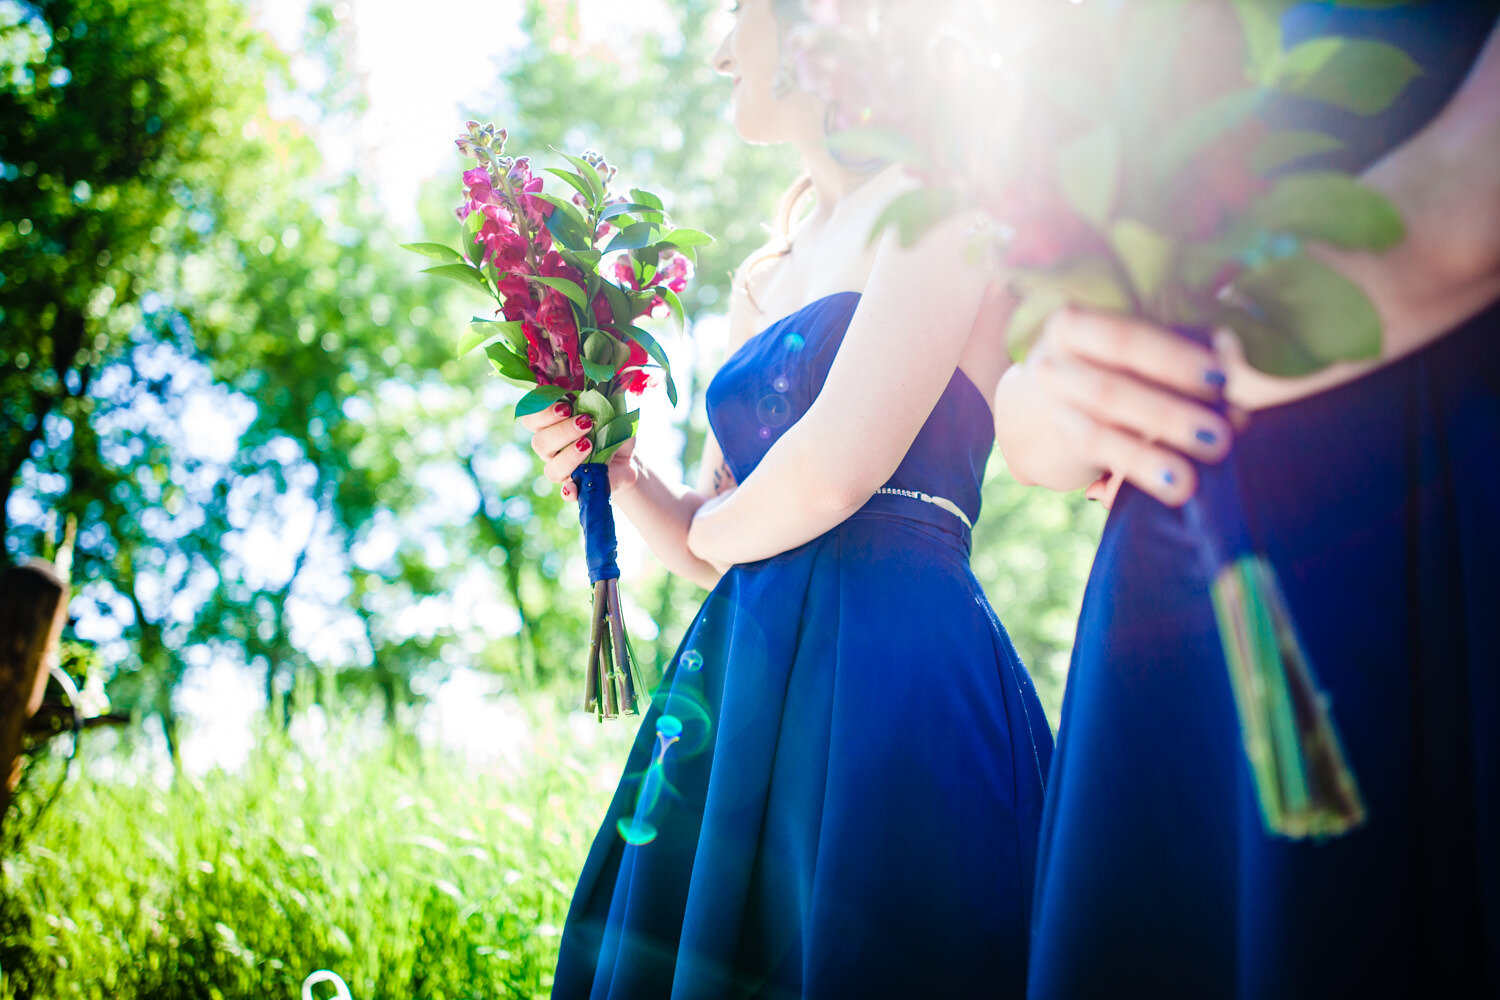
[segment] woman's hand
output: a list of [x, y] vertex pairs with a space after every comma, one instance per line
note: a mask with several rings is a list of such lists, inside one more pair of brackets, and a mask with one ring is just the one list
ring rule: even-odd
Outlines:
[[[568, 403], [564, 400], [545, 410], [521, 418], [521, 425], [532, 432], [531, 448], [543, 460], [545, 477], [561, 486], [561, 495], [571, 501], [577, 500], [577, 489], [571, 479], [573, 472], [591, 455], [592, 443], [587, 436], [593, 428], [593, 419], [587, 414], [573, 415]], [[611, 496], [616, 496], [634, 487], [638, 477], [638, 470], [632, 459], [635, 440], [634, 436], [623, 443], [608, 460]]]
[[1217, 462], [1227, 454], [1232, 438], [1231, 423], [1206, 404], [1219, 398], [1225, 383], [1224, 369], [1214, 352], [1165, 329], [1126, 317], [1065, 308], [1052, 316], [1024, 363], [1011, 367], [1001, 380], [995, 399], [996, 436], [1012, 472], [1020, 481], [1066, 491], [1089, 485], [1089, 497], [1110, 503], [1120, 483], [1127, 480], [1163, 502], [1176, 507], [1191, 497], [1197, 485], [1193, 461]]

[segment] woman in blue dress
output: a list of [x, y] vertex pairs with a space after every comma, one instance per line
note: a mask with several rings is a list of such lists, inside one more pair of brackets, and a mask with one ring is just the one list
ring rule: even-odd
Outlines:
[[[1057, 316], [1026, 363], [1008, 372], [995, 402], [1001, 447], [1016, 472], [1045, 485], [1071, 489], [1108, 470], [1129, 481], [1114, 503], [1084, 600], [1044, 822], [1030, 976], [1032, 998], [1500, 997], [1500, 457], [1500, 56], [1495, 3], [1439, 2], [1375, 11], [1292, 10], [1286, 24], [1291, 39], [1326, 32], [1382, 36], [1409, 50], [1424, 73], [1385, 116], [1318, 123], [1347, 139], [1339, 163], [1390, 195], [1407, 222], [1406, 241], [1386, 256], [1328, 255], [1368, 291], [1385, 321], [1385, 359], [1296, 382], [1267, 379], [1164, 332], [1127, 321], [1078, 313]], [[1227, 396], [1252, 412], [1233, 444], [1252, 534], [1276, 568], [1368, 809], [1364, 826], [1324, 843], [1268, 836], [1261, 823], [1204, 578], [1179, 505], [1194, 489], [1194, 459], [1220, 458], [1230, 429], [1194, 400], [1210, 397], [1228, 376]], [[1024, 434], [1011, 432], [1017, 412], [1032, 418]], [[1288, 106], [1277, 113], [1294, 120], [1312, 111]]]
[[[609, 464], [614, 501], [670, 569], [711, 588], [652, 700], [605, 821], [588, 855], [566, 924], [553, 990], [554, 998], [882, 997], [1022, 997], [1033, 868], [1051, 734], [1028, 677], [968, 566], [970, 526], [979, 513], [980, 484], [994, 435], [988, 402], [1005, 362], [988, 335], [984, 275], [962, 262], [962, 219], [942, 226], [912, 248], [869, 236], [880, 212], [906, 181], [894, 168], [871, 174], [849, 169], [824, 146], [827, 106], [811, 94], [779, 85], [781, 36], [798, 5], [778, 0], [743, 0], [714, 67], [732, 79], [734, 126], [747, 141], [793, 143], [803, 159], [817, 203], [788, 246], [745, 273], [730, 306], [732, 354], [709, 386], [705, 480], [696, 490], [668, 480], [623, 448]], [[548, 476], [562, 485], [587, 450], [587, 420], [562, 408], [527, 420]]]

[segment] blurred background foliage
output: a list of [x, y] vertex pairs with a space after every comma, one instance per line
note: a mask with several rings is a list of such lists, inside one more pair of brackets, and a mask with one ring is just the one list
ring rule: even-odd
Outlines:
[[[312, 4], [299, 53], [322, 64], [317, 87], [293, 80], [287, 59], [236, 0], [0, 0], [0, 564], [52, 555], [69, 516], [78, 524], [69, 662], [136, 723], [120, 738], [89, 737], [77, 772], [43, 822], [6, 827], [0, 906], [0, 997], [286, 997], [313, 967], [340, 968], [362, 997], [527, 996], [544, 991], [571, 881], [618, 770], [628, 726], [604, 733], [572, 715], [585, 591], [574, 515], [543, 480], [505, 411], [515, 394], [450, 348], [475, 301], [424, 277], [397, 241], [455, 238], [456, 172], [430, 180], [419, 203], [420, 232], [398, 231], [373, 200], [358, 155], [331, 158], [324, 140], [363, 115], [366, 100], [339, 5]], [[722, 116], [727, 91], [708, 69], [717, 0], [660, 0], [661, 16], [628, 37], [584, 46], [572, 0], [529, 0], [518, 14], [525, 42], [503, 60], [471, 116], [509, 126], [514, 150], [602, 148], [634, 183], [661, 192], [679, 220], [714, 233], [686, 302], [691, 328], [712, 331], [727, 299], [729, 272], [766, 237], [763, 222], [794, 171], [784, 151], [740, 144]], [[994, 460], [972, 561], [1056, 721], [1073, 623], [1103, 515], [1079, 499], [1019, 488]], [[243, 767], [201, 775], [184, 756], [183, 681], [224, 665], [253, 678], [264, 712]], [[626, 582], [649, 676], [659, 674], [703, 594], [647, 561]], [[719, 341], [667, 338], [685, 373], [682, 405], [647, 426], [662, 453], [693, 475], [703, 441], [702, 391], [723, 351]], [[443, 682], [478, 672], [498, 694], [483, 732], [445, 734], [423, 706]], [[42, 753], [23, 778], [21, 815], [62, 771]], [[313, 114], [272, 113], [287, 94]]]

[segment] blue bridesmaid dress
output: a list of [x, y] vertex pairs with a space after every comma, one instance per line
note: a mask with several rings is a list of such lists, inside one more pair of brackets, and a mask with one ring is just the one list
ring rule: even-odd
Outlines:
[[[1368, 808], [1365, 826], [1325, 843], [1269, 837], [1262, 827], [1203, 575], [1181, 513], [1126, 488], [1111, 513], [1086, 591], [1043, 825], [1030, 978], [1033, 999], [1124, 997], [1263, 1000], [1350, 997], [1500, 997], [1500, 363], [1500, 307], [1492, 307], [1429, 347], [1347, 386], [1255, 414], [1234, 447], [1251, 533], [1276, 568]], [[1425, 73], [1389, 113], [1373, 120], [1319, 120], [1348, 139], [1340, 166], [1357, 169], [1431, 118], [1460, 81], [1495, 19], [1495, 5], [1446, 2], [1381, 11], [1293, 10], [1288, 33], [1383, 35], [1411, 53]], [[1291, 125], [1327, 113], [1289, 106], [1280, 112]]]
[[[1024, 994], [1027, 928], [1044, 776], [1050, 760], [1051, 734], [1028, 677], [968, 565], [969, 533], [957, 513], [911, 495], [881, 492], [848, 520], [818, 538], [774, 557], [731, 568], [707, 597], [654, 695], [607, 816], [586, 861], [562, 938], [553, 998], [674, 998], [1020, 997]], [[709, 418], [731, 469], [742, 483], [783, 431], [806, 411], [824, 380], [860, 297], [851, 291], [822, 298], [758, 333], [728, 360], [708, 389]], [[956, 373], [888, 486], [951, 500], [971, 520], [979, 515], [980, 485], [993, 435], [987, 400], [962, 373]]]

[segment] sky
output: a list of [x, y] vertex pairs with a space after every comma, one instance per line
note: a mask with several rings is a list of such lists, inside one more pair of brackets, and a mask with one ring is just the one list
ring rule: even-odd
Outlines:
[[[349, 136], [347, 145], [331, 142], [325, 152], [337, 167], [355, 145], [370, 152], [360, 167], [391, 216], [407, 227], [415, 223], [417, 193], [423, 181], [452, 163], [452, 139], [462, 123], [460, 105], [482, 97], [483, 88], [494, 83], [498, 62], [521, 45], [522, 0], [424, 0], [418, 6], [402, 0], [340, 0], [333, 7], [352, 39], [354, 69], [359, 73], [370, 104], [358, 136]], [[308, 0], [250, 0], [255, 19], [286, 52], [294, 54], [293, 67], [301, 83], [312, 83], [316, 76], [308, 61], [295, 59], [310, 6]]]

